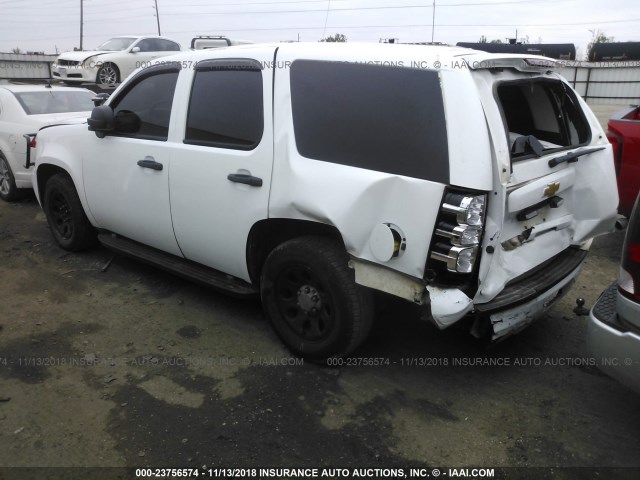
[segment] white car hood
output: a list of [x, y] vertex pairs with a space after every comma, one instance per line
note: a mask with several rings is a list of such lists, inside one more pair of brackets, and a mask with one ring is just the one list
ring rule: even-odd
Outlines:
[[89, 110], [84, 112], [71, 112], [50, 114], [30, 115], [30, 119], [37, 128], [41, 128], [45, 126], [60, 124], [80, 124], [86, 122], [91, 113]]
[[89, 58], [94, 56], [115, 53], [120, 53], [123, 51], [101, 51], [95, 50], [97, 51], [86, 51], [70, 52], [66, 52], [62, 54], [58, 57], [58, 60], [62, 59], [66, 60], [77, 61], [81, 62]]

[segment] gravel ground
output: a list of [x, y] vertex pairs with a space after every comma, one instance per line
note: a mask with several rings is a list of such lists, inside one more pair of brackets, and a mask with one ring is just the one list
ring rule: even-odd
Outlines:
[[[331, 368], [308, 364], [290, 356], [269, 328], [258, 302], [235, 300], [118, 256], [103, 273], [113, 254], [101, 247], [82, 254], [69, 254], [55, 246], [39, 207], [32, 197], [16, 204], [0, 204], [0, 466], [11, 467], [251, 467], [431, 468], [436, 467], [640, 467], [640, 397], [599, 372], [584, 346], [587, 318], [573, 314], [576, 296], [584, 297], [589, 307], [616, 276], [622, 233], [599, 237], [573, 290], [542, 319], [518, 335], [489, 349], [477, 344], [465, 334], [454, 330], [441, 332], [418, 320], [410, 305], [388, 300], [378, 310], [375, 331], [349, 364]], [[25, 478], [14, 470], [0, 470], [0, 478]], [[590, 475], [594, 472], [573, 470], [554, 478]], [[375, 366], [362, 363], [374, 357], [384, 364]]]

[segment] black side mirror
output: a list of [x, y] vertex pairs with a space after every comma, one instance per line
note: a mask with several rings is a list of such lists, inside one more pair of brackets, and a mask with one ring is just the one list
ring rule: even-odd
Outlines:
[[104, 138], [107, 132], [110, 132], [114, 130], [114, 113], [110, 106], [101, 105], [96, 107], [92, 110], [91, 117], [87, 119], [89, 131], [95, 131], [97, 138]]
[[116, 114], [115, 119], [115, 130], [119, 133], [131, 134], [139, 132], [142, 123], [140, 117], [135, 113], [131, 111], [125, 110], [121, 110]]
[[108, 93], [98, 93], [92, 98], [92, 102], [93, 102], [95, 107], [97, 107], [103, 104], [109, 98], [110, 94]]

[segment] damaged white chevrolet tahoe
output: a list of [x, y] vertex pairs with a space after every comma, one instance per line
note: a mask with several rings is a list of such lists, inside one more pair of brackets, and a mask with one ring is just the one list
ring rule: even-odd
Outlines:
[[618, 200], [610, 144], [593, 114], [562, 77], [553, 72], [553, 61], [538, 56], [488, 54], [460, 48], [399, 45], [290, 44], [245, 46], [188, 53], [162, 59], [165, 63], [137, 71], [115, 91], [106, 104], [95, 108], [87, 125], [56, 126], [38, 133], [33, 185], [59, 246], [75, 252], [99, 241], [114, 250], [238, 296], [260, 294], [264, 308], [277, 334], [293, 353], [315, 360], [349, 354], [365, 340], [372, 322], [372, 291], [383, 291], [419, 305], [425, 317], [443, 329], [461, 321], [476, 335], [498, 340], [528, 325], [566, 292], [578, 275], [592, 237], [612, 230]]

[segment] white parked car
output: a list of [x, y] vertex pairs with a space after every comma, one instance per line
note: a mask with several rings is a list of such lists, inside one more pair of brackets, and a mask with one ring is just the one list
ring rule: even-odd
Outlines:
[[87, 124], [48, 128], [39, 133], [33, 184], [56, 241], [66, 250], [81, 250], [98, 240], [110, 248], [238, 296], [260, 294], [264, 308], [276, 332], [292, 352], [316, 360], [348, 354], [364, 341], [372, 324], [372, 291], [383, 291], [419, 306], [423, 317], [443, 329], [462, 321], [474, 335], [498, 341], [530, 324], [567, 292], [579, 273], [593, 237], [613, 230], [618, 202], [611, 146], [594, 114], [563, 78], [553, 73], [554, 60], [524, 55], [499, 55], [441, 46], [319, 43], [240, 46], [186, 53], [172, 57], [171, 62], [138, 71], [117, 89], [105, 104], [94, 109]]
[[91, 100], [94, 94], [86, 89], [76, 88], [53, 87], [42, 85], [8, 85], [0, 85], [0, 198], [7, 201], [17, 199], [20, 189], [31, 188], [31, 173], [26, 167], [27, 140], [24, 135], [35, 135], [42, 126], [68, 122], [75, 118], [79, 121], [85, 121], [94, 105]]
[[94, 51], [78, 51], [62, 53], [52, 65], [52, 77], [69, 84], [88, 82], [103, 85], [116, 85], [126, 78], [137, 68], [153, 65], [155, 59], [165, 56], [174, 54], [182, 49], [180, 44], [170, 39], [157, 36], [119, 36], [111, 39], [101, 45]]

